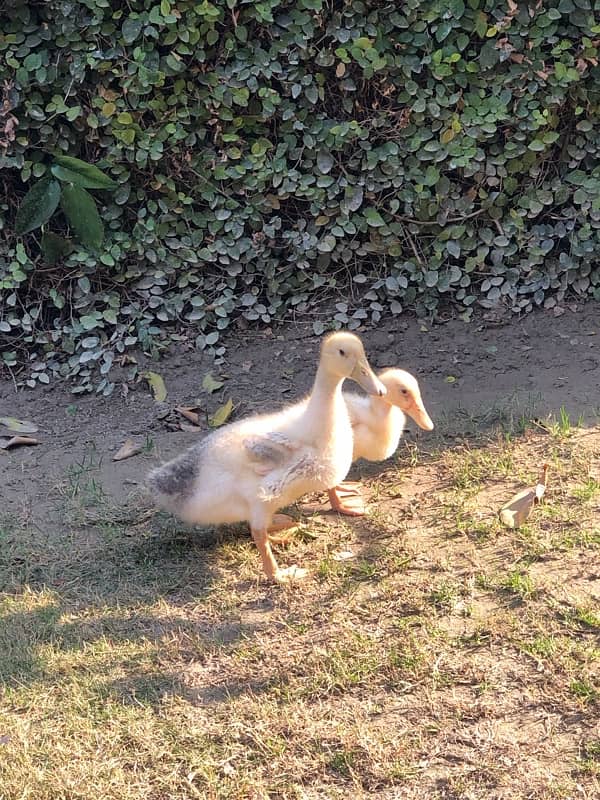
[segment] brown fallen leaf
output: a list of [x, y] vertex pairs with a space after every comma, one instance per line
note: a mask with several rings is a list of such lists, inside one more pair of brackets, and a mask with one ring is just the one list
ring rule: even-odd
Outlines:
[[183, 420], [179, 420], [179, 430], [186, 432], [198, 432], [202, 429], [197, 425], [192, 424], [187, 422]]
[[143, 448], [141, 444], [135, 442], [132, 439], [128, 438], [117, 452], [113, 456], [113, 461], [118, 461], [123, 460], [138, 454], [142, 451]]
[[27, 446], [36, 445], [40, 443], [37, 439], [27, 436], [22, 436], [18, 435], [9, 438], [7, 437], [0, 438], [0, 449], [4, 449], [7, 450], [19, 446]]
[[176, 406], [175, 411], [184, 417], [195, 426], [199, 426], [199, 416], [196, 410], [197, 406], [188, 407]]
[[540, 473], [536, 486], [523, 490], [512, 497], [499, 511], [499, 517], [501, 521], [506, 527], [513, 528], [517, 528], [521, 526], [529, 516], [534, 506], [540, 502], [546, 491], [548, 464], [544, 464]]

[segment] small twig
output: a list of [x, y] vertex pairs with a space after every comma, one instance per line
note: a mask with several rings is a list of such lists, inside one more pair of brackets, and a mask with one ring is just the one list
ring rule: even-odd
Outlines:
[[417, 263], [422, 266], [424, 262], [423, 261], [417, 249], [416, 244], [409, 231], [407, 227], [403, 225], [404, 234], [410, 245], [416, 259]]
[[442, 226], [448, 224], [460, 223], [478, 216], [485, 212], [486, 209], [482, 208], [476, 211], [462, 217], [447, 218], [444, 222], [440, 222], [437, 220], [419, 220], [404, 216], [389, 213], [395, 220], [406, 223], [419, 225], [423, 226], [436, 225]]

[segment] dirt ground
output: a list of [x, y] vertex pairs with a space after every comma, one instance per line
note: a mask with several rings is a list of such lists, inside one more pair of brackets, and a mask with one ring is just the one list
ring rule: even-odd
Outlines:
[[[411, 319], [394, 320], [362, 335], [373, 367], [401, 366], [417, 374], [435, 431], [406, 434], [397, 454], [385, 464], [356, 464], [370, 508], [362, 519], [341, 518], [315, 503], [292, 508], [301, 525], [288, 546], [276, 548], [279, 564], [306, 566], [310, 575], [298, 586], [272, 586], [263, 579], [256, 550], [243, 524], [208, 532], [189, 529], [152, 508], [141, 490], [145, 473], [159, 460], [173, 456], [208, 430], [207, 417], [231, 397], [236, 416], [289, 402], [311, 388], [319, 341], [302, 326], [231, 337], [222, 364], [196, 352], [173, 353], [157, 363], [138, 357], [139, 369], [160, 372], [169, 394], [157, 404], [146, 381], [118, 385], [112, 398], [74, 397], [65, 385], [16, 394], [12, 383], [0, 383], [0, 414], [36, 422], [40, 444], [0, 453], [0, 800], [87, 800], [92, 796], [118, 800], [552, 800], [596, 800], [600, 795], [600, 639], [600, 426], [599, 421], [600, 303], [558, 316], [540, 312], [504, 325], [484, 320], [428, 326]], [[544, 461], [551, 475], [546, 497], [521, 529], [506, 529], [498, 521], [498, 509], [515, 491], [533, 484]], [[175, 405], [200, 406], [201, 431], [182, 430]], [[116, 463], [111, 457], [128, 437], [143, 446], [139, 455]], [[211, 394], [201, 387], [208, 371], [223, 385]]]
[[[46, 501], [71, 465], [83, 469], [87, 460], [93, 460], [104, 492], [120, 503], [137, 488], [141, 477], [139, 458], [115, 463], [111, 457], [128, 437], [145, 444], [153, 459], [168, 459], [193, 442], [198, 433], [177, 430], [173, 415], [163, 416], [171, 407], [196, 403], [210, 414], [228, 398], [233, 398], [236, 416], [252, 411], [273, 408], [308, 391], [314, 375], [319, 340], [306, 325], [289, 325], [280, 330], [246, 333], [227, 339], [227, 354], [217, 367], [208, 356], [196, 351], [174, 352], [157, 363], [139, 356], [140, 372], [149, 369], [162, 374], [168, 391], [166, 404], [156, 404], [145, 380], [128, 386], [120, 384], [110, 398], [72, 396], [68, 386], [56, 383], [45, 389], [16, 393], [11, 381], [0, 382], [0, 416], [10, 415], [33, 421], [39, 426], [40, 446], [0, 452], [0, 482], [5, 509], [47, 512]], [[455, 319], [440, 325], [424, 324], [413, 318], [397, 318], [361, 334], [373, 367], [400, 366], [418, 375], [428, 410], [441, 431], [450, 435], [497, 421], [496, 417], [542, 416], [564, 407], [573, 418], [594, 416], [600, 407], [600, 303], [589, 303], [558, 317], [549, 312], [538, 312], [503, 324], [481, 320], [465, 323]], [[222, 388], [210, 396], [202, 389], [202, 379], [208, 371], [225, 383]]]

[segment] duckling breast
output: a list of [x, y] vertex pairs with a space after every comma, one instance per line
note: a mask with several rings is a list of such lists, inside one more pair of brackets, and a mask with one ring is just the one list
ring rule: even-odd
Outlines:
[[332, 427], [329, 438], [322, 443], [322, 450], [318, 457], [320, 468], [320, 480], [323, 488], [330, 488], [341, 482], [346, 476], [352, 464], [353, 450], [353, 432], [346, 406], [342, 399], [335, 416], [335, 423]]

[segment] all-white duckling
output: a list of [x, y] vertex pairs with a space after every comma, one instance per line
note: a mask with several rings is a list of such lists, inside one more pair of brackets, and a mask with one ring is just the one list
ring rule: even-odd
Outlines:
[[345, 378], [353, 378], [369, 393], [383, 397], [386, 390], [370, 368], [360, 338], [348, 332], [337, 332], [325, 338], [322, 344], [319, 365], [311, 394], [300, 411], [297, 404], [272, 414], [252, 416], [220, 428], [170, 462], [153, 470], [148, 476], [147, 483], [158, 505], [189, 523], [214, 524], [248, 521], [268, 578], [282, 582], [303, 577], [307, 572], [294, 566], [284, 569], [278, 567], [270, 546], [269, 533], [275, 512], [309, 492], [322, 491], [338, 484], [346, 475], [351, 465], [353, 454], [352, 429], [348, 409], [342, 393], [342, 384]]
[[[381, 397], [369, 397], [350, 392], [343, 393], [350, 417], [353, 433], [353, 461], [362, 458], [371, 461], [380, 461], [391, 457], [396, 450], [404, 430], [407, 414], [424, 430], [432, 430], [434, 425], [425, 408], [417, 379], [409, 373], [400, 369], [387, 369], [379, 373], [378, 377], [388, 391]], [[328, 491], [330, 502], [333, 509], [346, 514], [357, 516], [365, 513], [364, 502], [356, 484], [344, 483]]]

